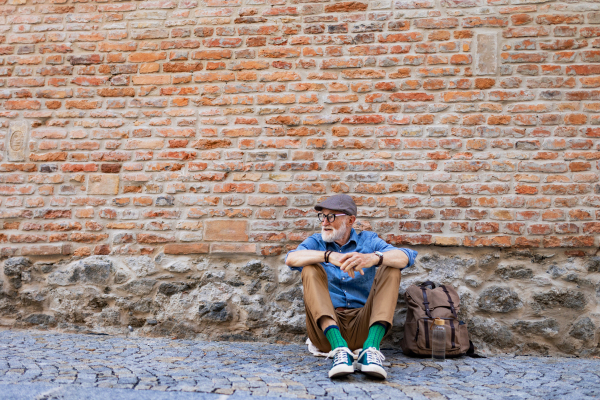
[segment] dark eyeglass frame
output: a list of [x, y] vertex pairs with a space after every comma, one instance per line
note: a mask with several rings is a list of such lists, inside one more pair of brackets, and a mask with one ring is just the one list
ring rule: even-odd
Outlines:
[[336, 216], [347, 216], [347, 214], [324, 214], [319, 212], [317, 215], [317, 219], [321, 222], [325, 222], [324, 221], [326, 218], [329, 223], [333, 223], [335, 220]]

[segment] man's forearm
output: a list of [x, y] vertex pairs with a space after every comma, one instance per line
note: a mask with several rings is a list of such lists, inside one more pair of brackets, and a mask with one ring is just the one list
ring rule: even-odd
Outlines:
[[[320, 263], [324, 262], [324, 251], [314, 250], [300, 250], [289, 254], [286, 261], [286, 265], [290, 267], [302, 267], [307, 265]], [[405, 252], [401, 250], [393, 250], [383, 253], [384, 257], [383, 265], [401, 269], [406, 267], [409, 263], [409, 259]], [[371, 254], [369, 255], [373, 257], [373, 261], [372, 265], [376, 265], [378, 261], [378, 256]], [[332, 259], [330, 261], [337, 265], [337, 262]], [[336, 252], [333, 256], [339, 256]]]
[[324, 256], [325, 252], [317, 250], [300, 250], [289, 254], [286, 261], [286, 265], [290, 267], [302, 267], [307, 265], [320, 263], [324, 261]]
[[409, 263], [409, 259], [404, 251], [400, 250], [391, 250], [383, 253], [384, 257], [383, 265], [386, 265], [395, 268], [399, 268], [401, 269], [406, 267]]

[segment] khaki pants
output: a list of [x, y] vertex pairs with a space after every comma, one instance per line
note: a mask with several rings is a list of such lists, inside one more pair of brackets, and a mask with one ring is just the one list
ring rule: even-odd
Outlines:
[[385, 266], [379, 267], [366, 303], [363, 308], [349, 309], [334, 309], [328, 290], [328, 283], [326, 271], [321, 265], [308, 265], [303, 268], [302, 275], [306, 313], [307, 334], [313, 344], [322, 352], [328, 352], [332, 350], [330, 344], [317, 322], [322, 316], [329, 316], [335, 320], [340, 329], [342, 335], [347, 342], [350, 349], [355, 350], [362, 347], [368, 335], [369, 327], [374, 323], [379, 321], [386, 322], [392, 327], [394, 313], [398, 298], [398, 294], [401, 277], [401, 273], [399, 269]]

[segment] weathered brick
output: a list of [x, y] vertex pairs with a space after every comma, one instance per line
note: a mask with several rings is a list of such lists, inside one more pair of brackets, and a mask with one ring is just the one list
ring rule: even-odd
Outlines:
[[191, 254], [204, 254], [209, 252], [209, 244], [201, 243], [195, 243], [193, 244], [169, 244], [165, 245], [163, 252], [166, 254], [180, 255]]
[[325, 6], [324, 11], [327, 12], [346, 12], [365, 11], [367, 8], [369, 4], [361, 2], [353, 1], [347, 2], [341, 2], [334, 4]]
[[243, 242], [248, 241], [248, 236], [247, 231], [248, 227], [246, 221], [226, 220], [213, 220], [213, 221], [206, 221], [205, 240], [210, 241], [232, 241]]
[[89, 175], [89, 182], [87, 190], [88, 194], [103, 195], [114, 195], [118, 194], [119, 184], [119, 176], [115, 175]]

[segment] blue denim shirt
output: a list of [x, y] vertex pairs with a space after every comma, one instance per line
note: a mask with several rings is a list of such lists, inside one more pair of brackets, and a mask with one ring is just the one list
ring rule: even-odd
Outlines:
[[[334, 308], [340, 307], [353, 308], [360, 308], [365, 305], [378, 267], [363, 268], [364, 276], [357, 272], [352, 279], [347, 273], [340, 270], [340, 268], [331, 263], [321, 263], [327, 274], [329, 291]], [[379, 238], [375, 232], [363, 231], [357, 234], [352, 228], [350, 239], [345, 245], [341, 246], [334, 242], [328, 243], [323, 240], [320, 233], [314, 234], [302, 242], [297, 249], [289, 252], [286, 256], [295, 251], [304, 250], [316, 250], [323, 251], [330, 250], [341, 253], [357, 252], [367, 254], [377, 251], [384, 252], [398, 249]], [[418, 253], [412, 249], [400, 248], [407, 256], [409, 260], [407, 267], [412, 266]], [[289, 267], [293, 269], [302, 271], [302, 267]]]

